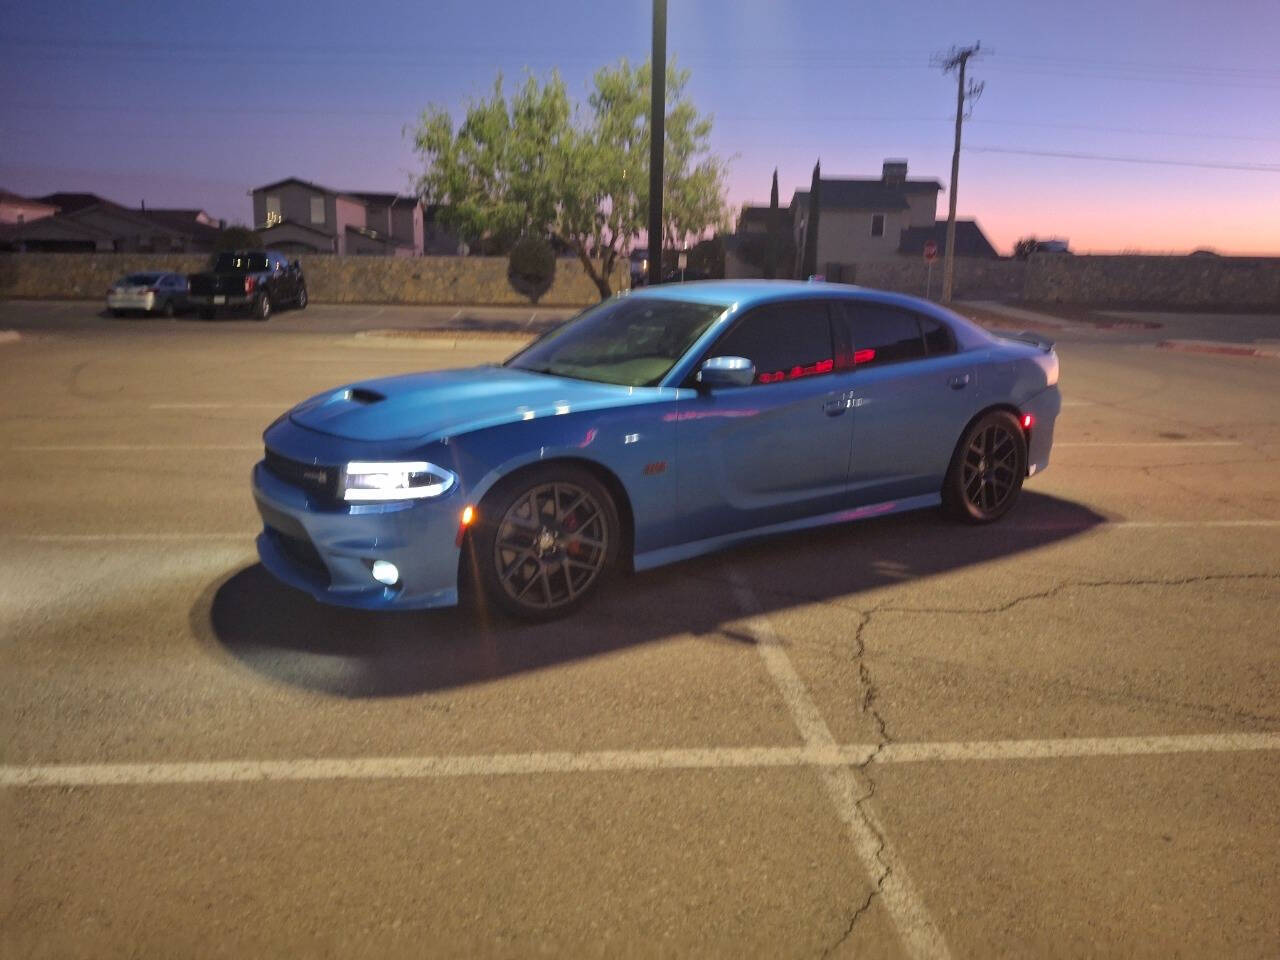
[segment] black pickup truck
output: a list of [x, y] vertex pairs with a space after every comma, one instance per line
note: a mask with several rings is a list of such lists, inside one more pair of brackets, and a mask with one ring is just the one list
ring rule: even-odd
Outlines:
[[290, 305], [301, 309], [307, 306], [307, 290], [301, 266], [297, 260], [291, 262], [281, 253], [274, 251], [250, 250], [214, 254], [209, 271], [189, 276], [189, 303], [204, 319], [211, 319], [220, 311], [247, 311], [257, 320], [266, 321], [274, 309]]

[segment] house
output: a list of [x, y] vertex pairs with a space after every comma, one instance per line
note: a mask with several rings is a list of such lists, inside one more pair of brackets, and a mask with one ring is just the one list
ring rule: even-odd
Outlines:
[[[920, 257], [926, 241], [933, 240], [944, 253], [946, 224], [937, 220], [936, 211], [941, 182], [931, 179], [909, 179], [906, 159], [884, 160], [881, 178], [821, 178], [816, 261], [818, 272], [834, 280], [850, 280], [858, 262], [892, 260], [905, 256]], [[974, 220], [956, 221], [957, 256], [998, 256]], [[796, 264], [803, 263], [810, 204], [809, 191], [796, 191], [791, 202], [792, 228], [796, 246]]]
[[153, 210], [128, 208], [92, 193], [57, 192], [34, 198], [36, 203], [56, 209], [56, 213], [33, 220], [0, 228], [0, 240], [6, 247], [21, 251], [76, 252], [150, 252], [165, 253], [210, 252], [214, 247], [220, 224], [201, 210]]
[[457, 241], [441, 228], [435, 216], [438, 208], [425, 208], [419, 198], [391, 193], [337, 190], [293, 177], [252, 190], [254, 223], [266, 246], [288, 252], [320, 252], [344, 255], [419, 256], [425, 253], [457, 253]]
[[766, 276], [768, 261], [773, 258], [775, 277], [790, 277], [794, 259], [794, 248], [791, 241], [792, 213], [788, 207], [780, 207], [776, 210], [767, 205], [748, 205], [741, 207], [736, 232], [724, 238], [725, 258], [725, 276], [732, 279]]
[[56, 214], [59, 210], [56, 206], [20, 196], [0, 188], [0, 225], [19, 225]]

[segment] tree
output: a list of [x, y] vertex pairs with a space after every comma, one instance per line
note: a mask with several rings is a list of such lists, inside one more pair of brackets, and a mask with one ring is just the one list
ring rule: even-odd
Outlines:
[[[610, 276], [618, 257], [640, 238], [648, 215], [649, 64], [632, 67], [625, 59], [616, 66], [600, 69], [594, 79], [585, 120], [578, 122], [561, 78], [555, 72], [543, 85], [530, 75], [508, 103], [499, 75], [489, 99], [473, 102], [456, 131], [449, 113], [435, 106], [426, 109], [414, 134], [415, 148], [425, 162], [417, 187], [427, 202], [441, 204], [441, 219], [473, 245], [488, 238], [510, 241], [521, 235], [540, 235], [575, 252], [603, 298], [612, 294]], [[701, 116], [684, 94], [689, 72], [668, 69], [663, 218], [666, 245], [677, 246], [726, 220], [725, 164], [709, 153], [710, 118]]]
[[820, 161], [817, 161], [814, 168], [808, 202], [808, 215], [800, 275], [803, 280], [817, 274], [817, 249], [820, 200]]
[[214, 241], [214, 251], [230, 251], [260, 248], [263, 243], [258, 233], [247, 227], [239, 225], [233, 225], [222, 230], [218, 233]]
[[1013, 254], [1014, 260], [1027, 260], [1031, 254], [1037, 250], [1038, 242], [1034, 237], [1027, 237], [1018, 240], [1014, 247]]

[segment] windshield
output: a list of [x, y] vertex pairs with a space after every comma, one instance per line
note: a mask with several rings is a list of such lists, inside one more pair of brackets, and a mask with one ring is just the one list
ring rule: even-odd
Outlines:
[[218, 255], [213, 263], [212, 270], [219, 273], [243, 273], [264, 271], [268, 269], [268, 261], [266, 255], [256, 254], [223, 253]]
[[632, 386], [657, 385], [698, 338], [726, 310], [726, 305], [625, 297], [603, 302], [554, 330], [508, 361], [505, 366], [572, 378]]
[[148, 286], [158, 281], [164, 275], [156, 273], [138, 273], [125, 276], [118, 284], [122, 286]]

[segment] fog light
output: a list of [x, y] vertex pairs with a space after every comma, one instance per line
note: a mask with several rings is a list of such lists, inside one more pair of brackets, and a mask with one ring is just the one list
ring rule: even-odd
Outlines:
[[374, 560], [371, 566], [371, 572], [374, 579], [388, 586], [393, 586], [398, 583], [400, 578], [398, 569], [396, 565], [388, 561], [382, 560]]

